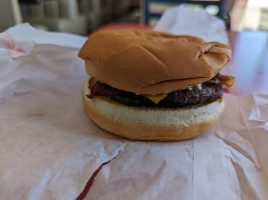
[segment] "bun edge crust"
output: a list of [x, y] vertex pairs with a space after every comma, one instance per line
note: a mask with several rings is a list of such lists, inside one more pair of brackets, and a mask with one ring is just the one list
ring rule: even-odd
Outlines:
[[205, 105], [193, 108], [177, 109], [161, 109], [143, 108], [127, 106], [116, 102], [104, 97], [95, 96], [92, 100], [85, 95], [90, 94], [89, 85], [89, 79], [87, 79], [84, 84], [83, 88], [82, 97], [83, 102], [86, 112], [93, 122], [103, 129], [115, 135], [121, 136], [132, 140], [153, 141], [173, 141], [190, 139], [203, 133], [212, 127], [219, 119], [224, 109], [224, 104], [223, 97], [215, 101]]

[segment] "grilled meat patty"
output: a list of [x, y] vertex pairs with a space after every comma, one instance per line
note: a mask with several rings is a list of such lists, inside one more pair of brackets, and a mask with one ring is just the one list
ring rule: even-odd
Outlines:
[[113, 100], [126, 105], [130, 106], [134, 106], [166, 108], [179, 108], [197, 105], [209, 103], [215, 100], [220, 98], [223, 94], [223, 87], [225, 84], [228, 88], [228, 81], [232, 80], [234, 77], [217, 74], [215, 77], [197, 86], [192, 86], [182, 90], [177, 90], [172, 92], [168, 94], [157, 104], [147, 98], [143, 95], [137, 95], [134, 93], [129, 92], [114, 88], [104, 83], [98, 81], [94, 84], [90, 86], [91, 94], [87, 95], [89, 99], [90, 98], [94, 98], [94, 96], [104, 96], [109, 97]]

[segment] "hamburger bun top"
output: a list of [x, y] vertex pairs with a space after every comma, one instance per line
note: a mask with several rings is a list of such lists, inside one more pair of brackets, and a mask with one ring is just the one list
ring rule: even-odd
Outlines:
[[102, 82], [116, 88], [139, 94], [147, 94], [154, 95], [164, 93], [169, 93], [176, 90], [186, 88], [206, 81], [214, 77], [231, 59], [231, 50], [229, 46], [218, 42], [206, 42], [200, 38], [192, 36], [178, 35], [147, 30], [118, 29], [116, 30], [104, 30], [96, 32], [90, 36], [78, 54], [81, 58], [85, 60], [87, 73]]

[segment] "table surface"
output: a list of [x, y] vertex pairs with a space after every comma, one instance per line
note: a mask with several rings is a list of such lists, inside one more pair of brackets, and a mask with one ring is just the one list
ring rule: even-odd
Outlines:
[[241, 95], [248, 94], [254, 92], [263, 92], [268, 93], [268, 32], [258, 31], [252, 31], [234, 32], [228, 31], [229, 41], [233, 51], [232, 54], [232, 59], [230, 65], [230, 69], [232, 73], [236, 78], [235, 84], [228, 91], [233, 94], [237, 95]]

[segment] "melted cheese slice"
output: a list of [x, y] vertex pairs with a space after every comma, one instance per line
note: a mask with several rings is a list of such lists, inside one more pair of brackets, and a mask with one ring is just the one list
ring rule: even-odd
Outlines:
[[[168, 94], [160, 94], [158, 95], [142, 95], [145, 97], [150, 100], [156, 104], [157, 104], [162, 100], [167, 97]], [[188, 89], [191, 90], [192, 90], [193, 87], [195, 87], [200, 90], [202, 89], [202, 84], [200, 84], [193, 86], [189, 86]]]
[[157, 95], [142, 95], [145, 97], [150, 100], [156, 104], [157, 104], [167, 96], [169, 94], [161, 94]]

